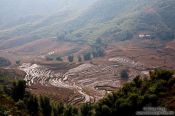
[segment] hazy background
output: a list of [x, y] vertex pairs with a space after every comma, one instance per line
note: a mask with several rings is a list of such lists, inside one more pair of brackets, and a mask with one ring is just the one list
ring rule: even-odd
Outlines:
[[46, 0], [0, 0], [0, 40], [4, 40], [16, 38], [21, 38], [30, 37], [32, 40], [44, 38], [60, 38], [57, 36], [63, 33], [66, 38], [70, 40], [82, 40], [90, 43], [94, 40], [100, 37], [103, 38], [107, 37], [116, 40], [123, 40], [132, 39], [134, 35], [136, 35], [139, 33], [147, 33], [153, 35], [155, 38], [168, 39], [174, 38], [175, 28], [174, 20], [175, 18], [175, 1], [173, 0], [108, 0]]

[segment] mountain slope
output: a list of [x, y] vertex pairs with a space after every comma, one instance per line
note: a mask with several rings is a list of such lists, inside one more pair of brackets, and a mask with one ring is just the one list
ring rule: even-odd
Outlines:
[[[40, 24], [42, 27], [46, 25], [50, 25], [50, 21], [53, 23], [57, 22], [55, 21], [59, 22], [60, 18], [62, 20], [65, 20], [60, 17], [66, 17], [67, 14], [71, 12], [79, 12], [79, 9], [83, 9], [87, 7], [95, 1], [97, 0], [86, 1], [78, 0], [36, 0], [38, 1], [32, 0], [6, 0], [2, 0], [0, 5], [1, 9], [0, 14], [0, 33], [4, 34], [4, 36], [8, 36], [8, 34], [11, 36], [15, 35], [15, 36], [24, 34], [25, 32], [29, 33], [31, 31], [36, 29], [35, 27]], [[54, 21], [53, 22], [52, 18], [55, 17], [54, 19], [59, 19]]]
[[[80, 40], [91, 41], [99, 37], [107, 37], [118, 40], [130, 39], [134, 36], [140, 33], [147, 33], [151, 35], [155, 38], [166, 39], [173, 39], [175, 31], [175, 24], [172, 22], [175, 18], [175, 14], [173, 13], [175, 10], [175, 0], [146, 0], [108, 0], [110, 1], [102, 0], [94, 0], [90, 2], [83, 2], [80, 0], [69, 1], [61, 0], [62, 1], [51, 0], [50, 5], [46, 5], [47, 2], [44, 1], [42, 5], [38, 5], [42, 1], [31, 2], [26, 10], [26, 6], [27, 2], [21, 2], [21, 5], [17, 3], [13, 7], [20, 7], [13, 12], [16, 12], [20, 9], [24, 9], [24, 11], [19, 13], [19, 17], [15, 19], [11, 20], [3, 20], [3, 16], [13, 17], [16, 14], [12, 12], [12, 13], [8, 15], [2, 13], [10, 12], [8, 7], [12, 5], [10, 5], [4, 8], [1, 4], [3, 10], [0, 13], [1, 16], [0, 21], [0, 40], [15, 38], [17, 37], [24, 38], [29, 36], [32, 40], [43, 38], [56, 37], [58, 33], [62, 32], [66, 32], [68, 38], [72, 40]], [[34, 8], [31, 11], [31, 5], [35, 4]], [[11, 2], [9, 0], [6, 4]], [[5, 0], [1, 1], [5, 3]], [[48, 7], [49, 10], [46, 9], [44, 9]]]
[[[90, 22], [91, 24], [83, 27], [75, 31], [75, 34], [80, 34], [90, 32], [82, 38], [88, 37], [90, 38], [94, 37], [96, 38], [101, 35], [106, 34], [113, 37], [113, 38], [120, 39], [129, 39], [122, 35], [126, 35], [131, 33], [132, 35], [138, 32], [147, 32], [159, 38], [159, 36], [157, 35], [163, 34], [161, 39], [173, 39], [172, 35], [175, 31], [173, 20], [174, 18], [175, 20], [175, 16], [173, 12], [175, 9], [173, 6], [175, 5], [175, 1], [171, 0], [165, 0], [167, 1], [160, 0], [150, 1], [152, 0], [142, 1], [132, 1], [128, 0], [122, 1], [122, 2], [118, 0], [118, 1], [113, 1], [112, 5], [110, 4], [105, 4], [105, 1], [103, 1], [104, 9], [98, 12], [96, 8], [94, 8], [95, 10], [88, 12], [88, 14], [92, 13], [94, 17], [96, 11], [102, 15], [100, 16], [108, 15], [110, 18], [104, 22], [99, 21], [95, 22]], [[114, 10], [116, 14], [113, 14], [113, 16], [111, 16], [111, 12], [107, 13], [103, 11], [105, 8], [109, 8]], [[117, 2], [121, 5], [119, 9], [120, 9], [118, 14], [117, 15], [118, 10], [117, 3], [115, 2]], [[170, 36], [170, 38], [166, 38], [166, 34]], [[91, 17], [90, 21], [93, 18]], [[107, 17], [101, 19], [103, 19], [103, 20]]]

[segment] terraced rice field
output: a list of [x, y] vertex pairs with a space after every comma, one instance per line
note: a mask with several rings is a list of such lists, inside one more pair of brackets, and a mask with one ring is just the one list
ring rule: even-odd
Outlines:
[[126, 80], [121, 79], [120, 77], [120, 73], [124, 66], [125, 67], [130, 68], [133, 70], [129, 72], [129, 76], [130, 76], [129, 80], [132, 80], [132, 77], [134, 77], [139, 73], [141, 72], [138, 71], [133, 69], [133, 67], [143, 67], [142, 63], [135, 62], [130, 59], [118, 57], [115, 58], [111, 58], [107, 60], [110, 62], [114, 62], [113, 63], [112, 65], [106, 64], [100, 65], [96, 65], [89, 63], [82, 64], [73, 68], [69, 69], [64, 72], [59, 70], [54, 70], [49, 66], [36, 64], [26, 63], [22, 64], [19, 68], [21, 70], [25, 71], [26, 75], [24, 79], [27, 83], [27, 85], [31, 88], [37, 85], [48, 87], [52, 87], [60, 89], [60, 88], [64, 90], [65, 89], [73, 91], [74, 97], [69, 97], [68, 102], [72, 104], [76, 104], [84, 102], [94, 102], [100, 99], [107, 93], [113, 90], [122, 86], [122, 85]]

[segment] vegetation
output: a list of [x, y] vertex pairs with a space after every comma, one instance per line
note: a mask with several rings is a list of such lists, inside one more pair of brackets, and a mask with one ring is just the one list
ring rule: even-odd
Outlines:
[[25, 81], [17, 81], [19, 82], [14, 82], [13, 85], [11, 93], [12, 91], [12, 97], [14, 100], [15, 101], [23, 100], [25, 93], [26, 84]]
[[78, 61], [81, 62], [82, 62], [82, 60], [81, 56], [78, 56]]
[[[150, 72], [150, 78], [144, 77], [146, 78], [137, 77], [131, 82], [126, 84], [120, 89], [110, 94], [96, 103], [92, 104], [87, 103], [76, 107], [71, 105], [67, 105], [62, 103], [58, 103], [51, 100], [47, 97], [41, 96], [37, 97], [31, 94], [25, 90], [26, 86], [24, 81], [13, 82], [13, 86], [9, 86], [5, 89], [1, 89], [0, 96], [0, 115], [4, 116], [9, 115], [15, 116], [17, 115], [21, 116], [25, 115], [36, 116], [134, 116], [136, 112], [142, 110], [143, 107], [148, 106], [163, 106], [167, 105], [162, 100], [165, 96], [169, 95], [171, 91], [175, 89], [175, 79], [172, 71], [164, 70], [157, 69], [157, 70]], [[7, 92], [7, 88], [9, 92]], [[174, 110], [174, 108], [170, 110]]]
[[85, 61], [90, 60], [91, 60], [91, 53], [89, 51], [87, 54], [86, 52], [83, 56]]
[[129, 70], [124, 69], [126, 70], [122, 70], [120, 76], [121, 74], [121, 78], [125, 80], [127, 80], [129, 78], [128, 71]]
[[40, 97], [40, 105], [42, 113], [44, 116], [51, 116], [52, 108], [50, 101], [51, 100], [47, 97]]
[[54, 59], [50, 57], [46, 57], [46, 60], [49, 61], [53, 61]]
[[[95, 0], [88, 1], [74, 0], [79, 2], [75, 2], [67, 1], [73, 5], [68, 8], [71, 8], [76, 5], [76, 9], [86, 8], [87, 9], [80, 14], [72, 10], [63, 11], [68, 15], [62, 15], [58, 10], [58, 8], [61, 9], [65, 7], [65, 0], [61, 0], [61, 4], [60, 1], [52, 0], [61, 5], [55, 6], [53, 2], [52, 5], [48, 4], [50, 10], [46, 11], [45, 8], [46, 3], [43, 3], [41, 0], [35, 3], [36, 5], [34, 9], [32, 9], [31, 16], [26, 16], [27, 13], [30, 6], [34, 6], [28, 1], [23, 2], [15, 0], [16, 5], [6, 0], [4, 0], [1, 3], [1, 10], [0, 14], [2, 18], [0, 20], [1, 29], [0, 38], [5, 38], [16, 37], [20, 35], [25, 36], [27, 31], [31, 36], [31, 38], [41, 38], [54, 37], [60, 41], [76, 40], [90, 42], [95, 40], [91, 38], [95, 38], [104, 37], [104, 35], [109, 35], [108, 38], [112, 38], [116, 40], [123, 40], [130, 39], [134, 36], [138, 34], [138, 32], [147, 32], [156, 38], [159, 38], [165, 40], [174, 38], [174, 34], [175, 26], [174, 21], [175, 17], [174, 10], [175, 1], [171, 0], [134, 0], [109, 0], [111, 1], [101, 0], [94, 3]], [[11, 9], [13, 5], [13, 12], [8, 11], [9, 6]], [[20, 14], [18, 11], [19, 9], [25, 9]], [[13, 17], [14, 20], [9, 20], [9, 17]], [[52, 15], [48, 17], [48, 11]], [[67, 19], [71, 19], [71, 21], [64, 21]], [[92, 4], [89, 8], [87, 4]], [[37, 11], [38, 16], [34, 15]], [[15, 13], [19, 15], [15, 15]], [[43, 16], [39, 16], [42, 14]], [[22, 19], [19, 17], [23, 17]]]
[[94, 58], [99, 57], [101, 57], [105, 55], [105, 53], [104, 49], [97, 49], [93, 51], [92, 54]]
[[17, 59], [16, 64], [19, 65], [21, 61], [19, 59], [18, 61]]
[[[115, 92], [112, 93], [105, 98], [101, 100], [97, 103], [95, 108], [96, 114], [98, 116], [116, 116], [114, 115], [123, 116], [134, 116], [136, 112], [137, 111], [141, 111], [143, 107], [148, 106], [163, 106], [164, 103], [161, 102], [160, 98], [166, 96], [168, 93], [169, 88], [171, 79], [175, 79], [172, 77], [173, 73], [172, 71], [164, 70], [157, 70], [154, 72], [150, 72], [150, 79], [144, 78], [146, 79], [142, 79], [139, 77], [137, 77], [130, 83], [125, 84], [119, 91]], [[171, 86], [175, 84], [174, 81], [173, 84]]]
[[28, 99], [26, 100], [26, 104], [28, 111], [31, 116], [37, 116], [39, 112], [39, 105], [38, 98], [36, 96], [30, 95]]
[[73, 62], [74, 61], [74, 57], [75, 56], [72, 55], [68, 56], [68, 60], [69, 62]]
[[9, 60], [2, 57], [0, 57], [0, 67], [2, 67], [11, 65], [11, 62]]
[[57, 57], [56, 60], [58, 61], [62, 61], [64, 60], [60, 57]]

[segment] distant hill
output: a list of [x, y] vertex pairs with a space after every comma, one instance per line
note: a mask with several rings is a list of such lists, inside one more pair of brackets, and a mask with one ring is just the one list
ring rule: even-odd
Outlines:
[[175, 10], [175, 1], [171, 0], [154, 0], [156, 1], [148, 0], [147, 1], [141, 0], [109, 0], [111, 1], [100, 0], [99, 3], [91, 7], [88, 11], [83, 14], [81, 18], [77, 19], [78, 21], [76, 22], [80, 22], [79, 20], [83, 19], [84, 16], [84, 25], [74, 31], [74, 34], [77, 35], [82, 34], [83, 38], [96, 38], [99, 36], [103, 35], [107, 35], [115, 39], [129, 39], [136, 34], [143, 33], [148, 33], [154, 36], [154, 38], [166, 39], [170, 39], [174, 38], [174, 36], [175, 30], [173, 21], [175, 18], [175, 14], [173, 13]]
[[40, 1], [35, 1], [29, 2], [18, 0], [18, 2], [13, 2], [10, 0], [2, 0], [0, 5], [1, 9], [0, 14], [1, 15], [0, 22], [0, 40], [15, 38], [23, 38], [27, 37], [32, 38], [32, 41], [36, 39], [51, 37], [55, 37], [61, 33], [66, 32], [66, 38], [73, 40], [83, 40], [88, 42], [100, 37], [108, 37], [117, 40], [121, 40], [130, 39], [137, 36], [139, 34], [144, 34], [142, 33], [150, 34], [153, 38], [168, 39], [174, 39], [175, 27], [174, 21], [175, 17], [174, 10], [175, 12], [175, 1], [173, 0], [122, 0], [94, 0], [90, 1], [74, 0], [73, 2], [70, 0], [67, 1], [63, 0], [60, 1], [52, 0], [49, 2], [38, 0]]

